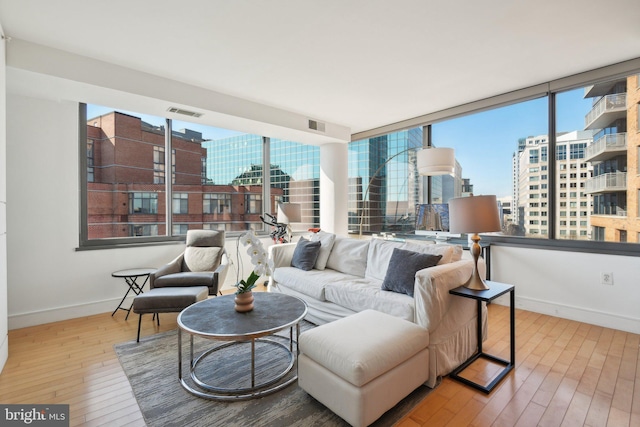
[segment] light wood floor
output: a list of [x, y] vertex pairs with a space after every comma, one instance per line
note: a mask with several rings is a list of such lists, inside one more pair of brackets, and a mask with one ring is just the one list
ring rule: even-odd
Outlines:
[[[486, 395], [446, 378], [437, 388], [406, 417], [397, 424], [401, 427], [432, 426], [640, 426], [640, 336], [623, 332], [524, 311], [516, 310], [516, 367], [491, 394]], [[143, 418], [113, 349], [114, 344], [136, 338], [137, 316], [133, 315], [125, 322], [125, 312], [120, 311], [113, 318], [109, 313], [33, 327], [9, 331], [9, 359], [0, 377], [0, 404], [19, 403], [70, 404], [71, 426], [144, 426]], [[493, 304], [489, 308], [489, 338], [484, 347], [486, 352], [508, 359], [509, 345], [508, 308]], [[143, 336], [176, 328], [176, 315], [163, 313], [159, 330], [148, 315], [143, 321]], [[475, 366], [466, 373], [489, 379], [496, 369], [492, 366]]]

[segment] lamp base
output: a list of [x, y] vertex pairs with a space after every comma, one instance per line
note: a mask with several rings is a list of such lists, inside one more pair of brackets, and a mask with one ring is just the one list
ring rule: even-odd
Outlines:
[[481, 277], [480, 277], [477, 266], [479, 255], [480, 257], [481, 249], [479, 242], [481, 240], [480, 236], [475, 232], [471, 237], [473, 244], [471, 247], [471, 252], [474, 262], [472, 274], [468, 280], [463, 286], [469, 289], [474, 290], [486, 290], [491, 289]]
[[490, 289], [490, 288], [482, 278], [481, 279], [475, 270], [474, 273], [469, 279], [463, 286], [469, 289], [474, 290], [486, 290]]

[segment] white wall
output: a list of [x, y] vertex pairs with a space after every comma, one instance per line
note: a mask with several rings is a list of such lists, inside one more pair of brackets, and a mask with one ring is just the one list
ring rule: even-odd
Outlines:
[[[115, 308], [127, 289], [123, 280], [110, 277], [112, 271], [136, 267], [157, 267], [169, 261], [182, 251], [184, 244], [177, 244], [132, 248], [77, 251], [79, 228], [78, 103], [66, 101], [59, 102], [9, 94], [7, 109], [7, 155], [10, 160], [7, 165], [8, 199], [12, 201], [7, 213], [7, 225], [11, 231], [8, 237], [8, 317], [10, 329], [111, 311]], [[227, 248], [235, 264], [236, 239], [228, 239]], [[233, 267], [227, 276], [226, 288], [235, 283], [236, 272]], [[246, 250], [241, 249], [245, 270], [252, 268], [245, 255]]]
[[[491, 276], [493, 280], [516, 285], [516, 307], [528, 310], [640, 334], [640, 258], [636, 257], [532, 249], [501, 246], [491, 246]], [[601, 272], [613, 272], [613, 286], [601, 285]], [[508, 300], [503, 299], [501, 303], [508, 304]]]
[[[0, 371], [2, 371], [8, 357], [7, 291], [7, 232], [6, 221], [7, 209], [6, 176], [6, 82], [5, 55], [5, 41], [3, 38], [0, 42]], [[3, 34], [2, 27], [0, 27], [0, 35]]]

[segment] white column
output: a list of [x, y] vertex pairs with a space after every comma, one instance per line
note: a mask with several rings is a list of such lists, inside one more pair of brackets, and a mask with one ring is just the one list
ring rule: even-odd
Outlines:
[[325, 231], [342, 235], [346, 235], [348, 231], [348, 143], [329, 143], [320, 146], [320, 228]]

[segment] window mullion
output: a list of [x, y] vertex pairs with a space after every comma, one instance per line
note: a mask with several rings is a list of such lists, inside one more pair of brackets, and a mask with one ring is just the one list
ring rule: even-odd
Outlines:
[[[262, 184], [263, 182], [262, 189], [263, 190], [262, 197], [262, 214], [267, 213], [271, 213], [271, 182], [270, 175], [271, 177], [270, 164], [270, 137], [262, 137], [263, 143], [263, 165], [262, 172], [263, 170]], [[263, 231], [268, 231], [265, 224], [263, 222]]]
[[173, 205], [172, 188], [173, 175], [172, 162], [172, 120], [168, 118], [166, 119], [165, 134], [165, 156], [164, 160], [165, 166], [164, 170], [165, 178], [165, 222], [166, 226], [165, 235], [172, 236], [172, 228], [173, 220], [172, 216], [173, 212], [172, 205]]

